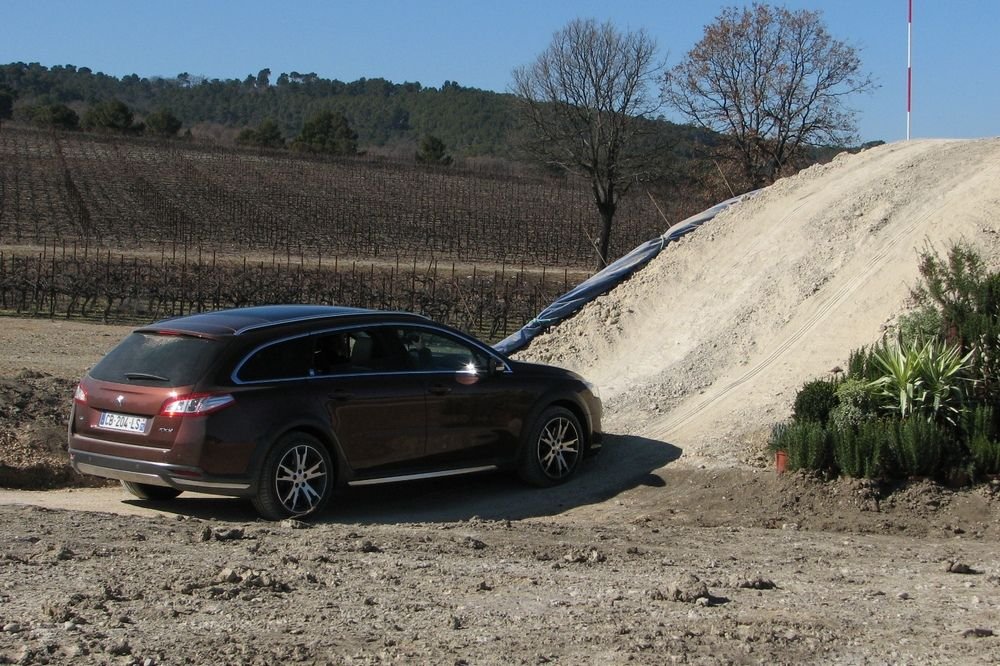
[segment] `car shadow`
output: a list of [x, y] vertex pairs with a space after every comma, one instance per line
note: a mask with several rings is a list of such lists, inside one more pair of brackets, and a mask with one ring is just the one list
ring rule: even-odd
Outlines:
[[[334, 497], [329, 507], [321, 515], [311, 518], [310, 522], [325, 524], [372, 524], [453, 522], [477, 518], [490, 520], [517, 519], [555, 515], [576, 507], [602, 502], [639, 485], [662, 486], [664, 481], [653, 472], [680, 457], [681, 449], [668, 443], [637, 436], [606, 434], [600, 454], [585, 459], [576, 477], [564, 484], [550, 488], [536, 488], [527, 486], [510, 473], [488, 473], [382, 485], [347, 488]], [[242, 500], [185, 493], [171, 502], [155, 503], [138, 500], [126, 500], [131, 505], [153, 508], [158, 511], [205, 519], [245, 522], [257, 520], [257, 516], [250, 503]]]

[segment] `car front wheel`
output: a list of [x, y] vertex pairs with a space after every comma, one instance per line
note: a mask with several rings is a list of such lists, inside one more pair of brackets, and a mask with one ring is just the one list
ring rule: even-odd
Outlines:
[[325, 446], [311, 435], [296, 432], [283, 437], [268, 454], [261, 471], [257, 494], [253, 501], [254, 506], [263, 517], [273, 520], [279, 520], [290, 517], [299, 517], [319, 512], [326, 504], [332, 495], [334, 480], [332, 460]]
[[528, 441], [523, 449], [519, 469], [519, 476], [525, 481], [533, 485], [545, 487], [561, 483], [571, 477], [578, 467], [583, 454], [584, 440], [579, 421], [570, 410], [560, 407], [550, 407], [543, 412], [530, 432]]

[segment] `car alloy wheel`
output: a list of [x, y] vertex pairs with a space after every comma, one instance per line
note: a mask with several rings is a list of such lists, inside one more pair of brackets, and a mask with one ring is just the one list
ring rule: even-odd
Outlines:
[[582, 455], [584, 443], [579, 422], [575, 415], [567, 409], [559, 407], [550, 407], [539, 418], [533, 430], [519, 470], [522, 478], [532, 484], [542, 486], [554, 485], [566, 480], [576, 471]]
[[329, 499], [333, 488], [333, 467], [331, 459], [325, 447], [313, 437], [304, 433], [292, 433], [281, 440], [268, 456], [263, 469], [260, 488], [254, 503], [259, 512], [266, 518], [279, 519], [291, 516], [302, 516], [319, 511]]

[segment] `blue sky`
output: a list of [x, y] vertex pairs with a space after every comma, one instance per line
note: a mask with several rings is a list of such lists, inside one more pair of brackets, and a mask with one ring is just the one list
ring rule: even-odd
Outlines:
[[[396, 82], [413, 81], [435, 87], [450, 79], [465, 86], [504, 91], [510, 86], [512, 68], [529, 62], [548, 45], [554, 32], [576, 17], [611, 21], [621, 28], [644, 28], [657, 40], [668, 65], [677, 63], [725, 6], [749, 4], [740, 0], [629, 0], [603, 1], [507, 0], [500, 2], [473, 0], [298, 0], [275, 1], [151, 0], [0, 0], [0, 62], [39, 62], [46, 66], [72, 64], [115, 75], [174, 76], [182, 71], [214, 78], [243, 78], [266, 67], [272, 69], [272, 82], [280, 72], [309, 72], [346, 81], [380, 77]], [[1000, 135], [1000, 20], [1000, 0], [914, 0], [913, 49], [914, 83], [912, 133], [913, 137], [976, 137]], [[866, 68], [881, 86], [875, 93], [853, 98], [862, 140], [896, 141], [905, 137], [906, 45], [907, 0], [791, 0], [770, 3], [794, 9], [821, 10], [829, 32], [859, 49]]]

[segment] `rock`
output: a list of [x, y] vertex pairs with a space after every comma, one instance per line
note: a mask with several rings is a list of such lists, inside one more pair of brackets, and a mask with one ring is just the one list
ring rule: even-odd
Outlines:
[[606, 561], [606, 556], [596, 549], [591, 549], [584, 551], [572, 551], [566, 554], [563, 558], [566, 562], [573, 563], [598, 563]]
[[710, 595], [706, 584], [693, 574], [687, 574], [669, 584], [666, 598], [673, 601], [679, 601], [689, 603], [693, 603], [702, 598], [709, 599]]
[[212, 531], [212, 536], [218, 541], [224, 541], [239, 540], [243, 539], [245, 534], [243, 528], [220, 528]]
[[369, 540], [363, 540], [357, 544], [357, 551], [364, 553], [381, 553], [382, 549]]
[[20, 624], [16, 622], [12, 622], [3, 625], [2, 631], [8, 633], [18, 633], [22, 631], [22, 628]]
[[962, 574], [973, 574], [980, 573], [960, 561], [954, 560], [954, 561], [945, 561], [945, 571], [949, 573]]
[[222, 570], [217, 578], [217, 582], [230, 583], [240, 582], [242, 578], [234, 569], [227, 567]]
[[476, 550], [481, 550], [486, 548], [486, 544], [482, 541], [471, 536], [467, 536], [460, 542], [464, 546]]
[[758, 576], [750, 577], [736, 577], [731, 580], [730, 587], [741, 589], [770, 590], [777, 587], [775, 583], [769, 579]]
[[987, 628], [972, 628], [962, 631], [962, 637], [968, 637], [981, 638], [994, 636], [994, 631]]
[[313, 526], [308, 523], [291, 518], [287, 518], [280, 523], [283, 528], [295, 530], [304, 529], [309, 529]]

